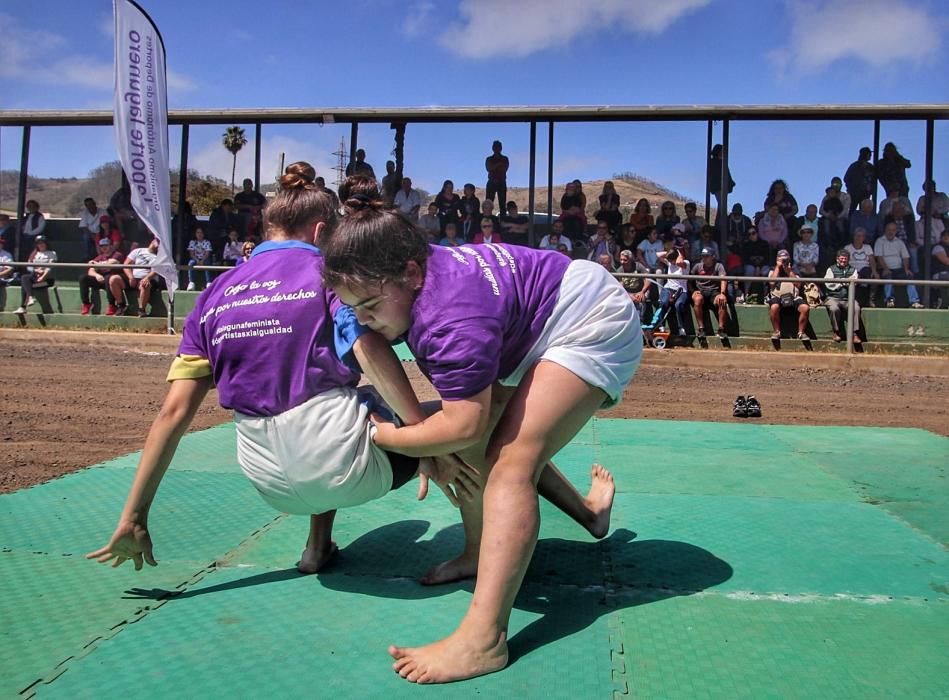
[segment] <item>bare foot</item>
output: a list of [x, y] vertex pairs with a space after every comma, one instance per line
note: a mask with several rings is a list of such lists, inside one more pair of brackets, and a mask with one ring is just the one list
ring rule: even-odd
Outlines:
[[611, 513], [615, 492], [615, 486], [613, 478], [610, 472], [599, 464], [593, 464], [591, 468], [591, 488], [585, 499], [586, 506], [594, 513], [594, 518], [587, 528], [591, 535], [598, 539], [605, 537], [609, 532]]
[[502, 633], [487, 642], [457, 632], [436, 643], [416, 648], [389, 647], [389, 653], [396, 660], [392, 667], [402, 678], [415, 683], [444, 683], [462, 680], [488, 674], [503, 669], [507, 664], [508, 658], [506, 635]]
[[476, 575], [478, 564], [478, 555], [463, 554], [457, 558], [443, 562], [431, 568], [419, 581], [424, 585], [439, 585], [472, 578]]
[[335, 557], [338, 552], [338, 548], [335, 542], [330, 542], [328, 547], [320, 548], [312, 548], [308, 546], [301, 555], [301, 559], [297, 562], [296, 566], [298, 571], [303, 574], [313, 574], [317, 573], [322, 569]]

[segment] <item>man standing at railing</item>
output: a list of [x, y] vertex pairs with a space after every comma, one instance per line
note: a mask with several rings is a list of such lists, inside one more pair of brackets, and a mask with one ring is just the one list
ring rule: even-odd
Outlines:
[[[831, 321], [834, 342], [842, 342], [846, 336], [847, 329], [848, 285], [843, 282], [828, 282], [824, 285], [826, 292], [825, 304]], [[857, 271], [850, 264], [850, 253], [844, 249], [837, 250], [835, 263], [826, 270], [824, 277], [828, 279], [845, 280], [858, 279]], [[854, 297], [854, 317], [857, 329], [862, 328], [861, 307]], [[855, 328], [853, 335], [853, 341], [856, 346], [862, 343], [861, 339]]]

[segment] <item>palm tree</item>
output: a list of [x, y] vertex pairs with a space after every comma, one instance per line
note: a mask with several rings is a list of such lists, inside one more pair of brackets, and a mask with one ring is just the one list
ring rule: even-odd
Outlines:
[[247, 140], [244, 134], [244, 129], [236, 125], [227, 128], [226, 132], [223, 135], [223, 145], [233, 156], [231, 187], [233, 196], [235, 188], [236, 158], [239, 151], [247, 144]]

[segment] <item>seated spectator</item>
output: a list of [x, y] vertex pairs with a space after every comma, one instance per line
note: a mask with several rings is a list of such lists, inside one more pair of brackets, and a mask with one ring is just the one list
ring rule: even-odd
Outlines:
[[6, 264], [13, 262], [13, 257], [11, 253], [0, 246], [0, 312], [4, 311], [6, 306], [7, 292], [7, 288], [14, 280], [14, 273], [15, 269], [12, 265]]
[[618, 228], [622, 221], [622, 215], [619, 210], [620, 204], [620, 198], [612, 181], [606, 181], [603, 186], [602, 193], [598, 196], [599, 208], [595, 214], [596, 221], [607, 223], [611, 234], [615, 236], [618, 232]]
[[759, 236], [769, 247], [771, 252], [769, 257], [773, 257], [776, 251], [783, 248], [788, 239], [788, 227], [785, 219], [781, 214], [778, 204], [771, 204], [764, 215], [761, 219], [758, 226]]
[[480, 226], [480, 231], [476, 233], [472, 242], [474, 244], [499, 244], [503, 242], [500, 232], [496, 230], [493, 218], [485, 216], [481, 219]]
[[4, 250], [12, 254], [15, 249], [15, 244], [16, 232], [15, 228], [11, 223], [9, 215], [0, 213], [0, 250]]
[[619, 227], [619, 232], [616, 238], [618, 247], [622, 250], [623, 249], [635, 250], [637, 244], [636, 233], [630, 225], [626, 224], [621, 224]]
[[460, 200], [463, 217], [462, 218], [461, 230], [463, 237], [467, 240], [472, 240], [473, 236], [479, 231], [480, 227], [481, 210], [480, 201], [476, 195], [475, 186], [470, 183], [466, 183], [463, 188], [463, 195]]
[[481, 205], [481, 216], [480, 221], [483, 221], [485, 217], [491, 219], [494, 225], [492, 229], [500, 235], [502, 231], [500, 220], [498, 216], [494, 215], [493, 211], [494, 201], [484, 201]]
[[[694, 290], [692, 296], [697, 326], [696, 334], [699, 339], [704, 339], [706, 335], [704, 324], [704, 315], [705, 309], [717, 308], [718, 326], [717, 336], [722, 339], [727, 339], [726, 329], [728, 308], [727, 280], [695, 280], [692, 285]], [[717, 260], [714, 251], [709, 248], [702, 248], [700, 261], [693, 265], [691, 274], [706, 277], [723, 277], [726, 273], [724, 266]]]
[[685, 216], [680, 222], [684, 227], [685, 235], [694, 241], [699, 238], [702, 228], [708, 225], [705, 219], [697, 215], [697, 205], [693, 202], [687, 202], [684, 208]]
[[44, 215], [40, 211], [39, 203], [35, 200], [31, 199], [26, 202], [26, 212], [21, 221], [21, 250], [33, 250], [35, 247], [35, 239], [44, 233], [46, 222]]
[[124, 297], [124, 276], [121, 270], [101, 266], [124, 263], [125, 255], [118, 250], [109, 238], [102, 238], [97, 243], [97, 255], [89, 261], [90, 266], [85, 274], [80, 277], [79, 284], [81, 303], [81, 315], [88, 315], [92, 309], [92, 290], [106, 290], [108, 306], [106, 316], [123, 315], [126, 309]]
[[[857, 228], [854, 233], [852, 242], [844, 248], [848, 254], [850, 264], [855, 270], [860, 279], [879, 279], [876, 260], [873, 253], [873, 248], [867, 241], [866, 232], [861, 228]], [[876, 288], [872, 288], [868, 285], [859, 285], [857, 291], [858, 297], [862, 306], [870, 305], [875, 306], [874, 300]]]
[[594, 261], [599, 261], [600, 255], [608, 255], [613, 261], [617, 260], [619, 250], [606, 222], [597, 222], [595, 235], [590, 238], [588, 246], [588, 259]]
[[884, 226], [892, 222], [896, 225], [896, 237], [906, 245], [910, 255], [910, 265], [914, 274], [918, 273], [918, 244], [916, 240], [916, 233], [915, 222], [911, 213], [902, 201], [898, 201], [893, 204], [889, 214], [884, 217]]
[[737, 241], [740, 246], [747, 239], [749, 229], [753, 228], [753, 223], [750, 218], [743, 213], [743, 206], [739, 203], [735, 203], [727, 220], [728, 226], [728, 237]]
[[[740, 248], [735, 239], [729, 237], [726, 242], [724, 266], [727, 274], [730, 276], [742, 276], [744, 273], [744, 263], [740, 254]], [[743, 289], [738, 281], [728, 281], [728, 297], [736, 299], [736, 303], [744, 303], [744, 296]]]
[[[189, 258], [188, 263], [188, 282], [187, 291], [194, 291], [196, 287], [194, 276], [194, 267], [208, 265], [211, 263], [211, 252], [212, 254], [211, 242], [205, 238], [205, 233], [202, 227], [198, 227], [195, 231], [193, 239], [189, 241], [187, 248]], [[205, 289], [211, 282], [211, 277], [210, 270], [204, 270], [203, 272], [205, 283]]]
[[560, 246], [564, 246], [568, 252], [572, 252], [573, 248], [572, 241], [564, 233], [564, 226], [563, 222], [559, 220], [555, 220], [551, 226], [551, 232], [542, 238], [540, 242], [539, 248], [547, 250], [558, 250]]
[[176, 211], [172, 219], [172, 229], [173, 235], [177, 238], [179, 231], [179, 220], [183, 228], [181, 233], [183, 240], [190, 240], [193, 236], [194, 229], [199, 225], [198, 219], [194, 216], [192, 205], [187, 199], [184, 203], [181, 211]]
[[235, 261], [235, 267], [247, 262], [250, 258], [256, 246], [256, 243], [252, 241], [244, 241], [241, 246], [241, 253], [240, 258]]
[[440, 225], [440, 232], [445, 233], [446, 224], [451, 223], [460, 225], [463, 217], [461, 199], [454, 191], [454, 186], [452, 180], [445, 180], [442, 188], [435, 198], [434, 202], [437, 208]]
[[690, 252], [691, 250], [690, 260], [693, 264], [697, 264], [702, 261], [702, 249], [710, 249], [716, 259], [720, 259], [720, 252], [718, 243], [713, 240], [713, 232], [710, 225], [704, 224], [700, 230], [697, 238], [690, 240]]
[[882, 224], [881, 217], [874, 213], [874, 204], [872, 199], [867, 198], [860, 203], [859, 210], [852, 213], [849, 218], [849, 226], [851, 237], [858, 228], [864, 230], [867, 242], [872, 244], [882, 233]]
[[919, 197], [916, 207], [916, 213], [921, 217], [925, 217], [926, 213], [926, 194], [931, 192], [932, 200], [932, 204], [931, 217], [938, 219], [945, 219], [949, 214], [949, 197], [946, 193], [937, 191], [935, 181], [929, 181], [923, 185], [924, 194]]
[[584, 198], [574, 182], [570, 182], [565, 187], [565, 192], [560, 201], [561, 212], [559, 220], [563, 221], [566, 235], [574, 239], [584, 235], [587, 222], [584, 206]]
[[421, 197], [418, 191], [412, 188], [412, 180], [408, 177], [402, 177], [400, 189], [395, 193], [393, 202], [396, 209], [405, 217], [410, 221], [418, 223], [421, 204]]
[[629, 220], [629, 226], [633, 231], [636, 244], [640, 241], [645, 239], [648, 230], [655, 227], [655, 222], [651, 213], [651, 207], [647, 199], [641, 198], [636, 204], [634, 210], [631, 214]]
[[86, 197], [83, 202], [84, 206], [83, 210], [80, 214], [78, 228], [79, 233], [86, 245], [87, 254], [90, 259], [96, 255], [97, 243], [100, 238], [100, 228], [99, 223], [102, 216], [107, 216], [107, 212], [99, 208], [95, 200], [91, 197]]
[[[789, 192], [785, 181], [778, 179], [771, 184], [768, 194], [765, 200], [763, 208], [766, 212], [769, 211], [772, 205], [777, 206], [779, 214], [784, 218], [787, 230], [789, 231], [793, 228], [794, 219], [798, 212], [798, 205], [793, 195]], [[765, 241], [767, 239], [759, 221], [759, 234]]]
[[[939, 242], [933, 247], [931, 252], [932, 258], [932, 279], [942, 281], [949, 281], [949, 228], [944, 228], [941, 234]], [[936, 287], [935, 290], [937, 296], [934, 300], [934, 304], [935, 308], [940, 308], [949, 304], [949, 289]], [[2, 271], [0, 271], [0, 276], [2, 276]]]
[[[829, 200], [838, 199], [841, 205], [841, 211], [838, 215], [838, 218], [846, 220], [849, 215], [851, 204], [851, 199], [849, 194], [842, 191], [842, 182], [840, 178], [836, 176], [832, 178], [830, 186], [825, 191], [825, 196], [821, 202], [820, 211], [821, 216], [828, 216], [829, 209], [826, 206]], [[833, 210], [837, 209], [836, 205], [831, 204]]]
[[501, 231], [503, 235], [511, 237], [526, 235], [529, 231], [529, 220], [527, 216], [518, 213], [518, 208], [516, 202], [509, 200], [506, 204], [506, 212], [500, 216], [500, 221]]
[[123, 250], [125, 243], [122, 238], [122, 235], [119, 229], [113, 225], [111, 218], [107, 215], [100, 216], [99, 226], [100, 230], [99, 235], [99, 239], [108, 238], [111, 242], [115, 250]]
[[603, 267], [609, 272], [614, 272], [614, 259], [610, 254], [604, 253], [597, 257], [596, 262]]
[[680, 223], [680, 219], [676, 212], [675, 204], [668, 200], [662, 203], [660, 210], [660, 214], [655, 220], [655, 226], [659, 233], [660, 237], [667, 233], [672, 231], [672, 227]]
[[[769, 245], [758, 237], [757, 229], [753, 227], [748, 230], [748, 239], [740, 248], [740, 254], [744, 264], [744, 276], [759, 277], [769, 276], [771, 254]], [[744, 294], [740, 297], [743, 301], [749, 296], [752, 282], [742, 282]]]
[[232, 228], [242, 231], [242, 223], [241, 218], [234, 209], [233, 202], [230, 198], [224, 198], [212, 212], [209, 218], [205, 234], [213, 249], [222, 250], [227, 237], [227, 231]]
[[879, 213], [880, 217], [885, 218], [890, 214], [893, 207], [897, 202], [901, 202], [907, 212], [912, 211], [912, 205], [907, 196], [900, 194], [899, 188], [895, 188], [886, 191], [888, 196], [880, 202]]
[[689, 269], [689, 262], [682, 249], [674, 248], [670, 251], [664, 251], [658, 255], [659, 264], [666, 274], [671, 275], [665, 281], [660, 290], [659, 304], [654, 313], [650, 323], [642, 325], [643, 329], [649, 331], [654, 330], [664, 314], [668, 312], [670, 306], [674, 306], [678, 329], [678, 335], [683, 336], [687, 335], [687, 326], [685, 317], [688, 300], [688, 281], [682, 277]]
[[777, 340], [781, 339], [780, 318], [781, 309], [786, 308], [796, 309], [798, 315], [798, 340], [807, 340], [806, 330], [809, 318], [810, 307], [802, 296], [800, 283], [789, 281], [797, 277], [791, 266], [790, 255], [787, 250], [782, 249], [777, 254], [775, 268], [767, 275], [772, 279], [770, 296], [768, 297], [769, 315], [773, 329], [772, 340]]
[[849, 235], [847, 221], [842, 214], [847, 211], [839, 197], [831, 195], [833, 188], [827, 188], [828, 195], [823, 201], [821, 210], [823, 215], [819, 222], [821, 245], [834, 251], [846, 244]]
[[650, 272], [656, 272], [658, 265], [658, 254], [665, 249], [663, 242], [659, 240], [658, 232], [655, 227], [649, 227], [646, 238], [636, 247], [636, 252], [637, 262]]
[[129, 183], [125, 182], [119, 189], [114, 192], [109, 201], [108, 210], [114, 224], [121, 233], [121, 239], [128, 242], [131, 247], [138, 244], [143, 236], [147, 233], [147, 228], [140, 222], [131, 202], [131, 191]]
[[[651, 307], [655, 298], [654, 293], [657, 287], [650, 278], [638, 277], [620, 277], [619, 281], [626, 291], [637, 308], [641, 320], [647, 316], [647, 304]], [[645, 273], [649, 271], [634, 259], [632, 251], [624, 249], [619, 254], [620, 264], [616, 272], [627, 273]]]
[[21, 290], [21, 305], [13, 312], [19, 315], [27, 314], [27, 308], [35, 304], [33, 293], [34, 288], [44, 287], [48, 288], [54, 286], [55, 282], [51, 267], [42, 267], [42, 263], [53, 263], [57, 261], [56, 252], [50, 249], [46, 237], [41, 234], [33, 237], [34, 250], [30, 253], [27, 262], [34, 264], [26, 268], [20, 276]]
[[244, 221], [243, 229], [245, 234], [260, 235], [262, 218], [261, 213], [266, 203], [266, 199], [264, 195], [254, 189], [253, 179], [245, 178], [242, 184], [242, 191], [235, 195], [234, 202], [239, 215]]
[[819, 242], [819, 230], [820, 226], [818, 218], [818, 209], [816, 205], [811, 204], [806, 207], [805, 214], [800, 221], [798, 227], [798, 236], [800, 237], [804, 228], [809, 228], [812, 232], [812, 240], [815, 244]]
[[800, 230], [801, 240], [795, 243], [793, 247], [793, 269], [799, 276], [806, 277], [812, 277], [816, 276], [820, 257], [820, 250], [816, 242], [813, 241], [813, 234], [811, 228], [803, 228]]
[[[901, 280], [912, 279], [913, 275], [910, 268], [910, 259], [909, 252], [905, 244], [897, 236], [897, 223], [891, 222], [884, 226], [884, 235], [874, 243], [874, 254], [880, 276], [884, 279], [894, 279]], [[912, 308], [923, 308], [914, 284], [906, 285], [907, 293]], [[885, 306], [891, 308], [895, 306], [892, 284], [885, 284], [884, 289]]]
[[236, 266], [238, 261], [242, 256], [243, 245], [239, 239], [237, 230], [233, 228], [228, 231], [228, 238], [222, 254], [222, 259], [225, 265], [229, 265]]
[[126, 276], [126, 289], [138, 290], [138, 317], [142, 318], [148, 316], [146, 309], [151, 300], [152, 291], [166, 289], [166, 284], [164, 280], [153, 268], [158, 256], [159, 239], [155, 236], [147, 247], [139, 247], [131, 250], [126, 259], [126, 264], [147, 266], [147, 268], [128, 268], [124, 269]]
[[347, 165], [345, 173], [347, 177], [355, 175], [364, 175], [373, 179], [377, 179], [371, 165], [365, 161], [366, 154], [364, 149], [359, 148], [355, 152], [355, 159]]
[[427, 209], [427, 213], [419, 217], [419, 226], [428, 236], [430, 242], [434, 243], [440, 239], [441, 227], [438, 215], [438, 206], [433, 202], [428, 204]]
[[456, 247], [466, 244], [464, 240], [458, 236], [458, 225], [452, 222], [445, 225], [444, 237], [440, 240], [439, 245], [443, 246]]
[[[938, 242], [946, 228], [945, 219], [935, 217], [930, 219], [931, 225], [930, 241]], [[915, 222], [915, 243], [918, 256], [918, 250], [924, 247], [925, 241], [925, 228], [926, 220], [921, 218]], [[914, 254], [912, 247], [910, 250], [911, 260], [911, 268], [912, 266], [912, 258]], [[922, 266], [917, 263], [917, 275]]]
[[[847, 285], [839, 282], [829, 282], [824, 284], [825, 290], [825, 303], [831, 323], [834, 342], [841, 342], [846, 336], [847, 329], [846, 324], [847, 319], [849, 290]], [[849, 253], [844, 249], [837, 251], [835, 263], [826, 270], [824, 277], [830, 279], [844, 280], [849, 279], [857, 279], [857, 272], [850, 264]], [[854, 317], [857, 321], [858, 328], [862, 326], [861, 308], [855, 296], [854, 301]], [[861, 344], [862, 340], [855, 329], [853, 335], [853, 344]]]

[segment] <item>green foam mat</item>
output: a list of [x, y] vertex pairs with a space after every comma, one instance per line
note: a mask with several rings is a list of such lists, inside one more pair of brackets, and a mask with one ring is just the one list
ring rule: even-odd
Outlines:
[[[232, 421], [204, 430], [188, 434], [187, 450], [178, 452], [168, 469], [176, 471], [216, 472], [234, 474], [241, 474], [237, 461], [236, 452], [235, 429]], [[142, 451], [137, 451], [106, 462], [101, 466], [123, 468], [136, 468]]]

